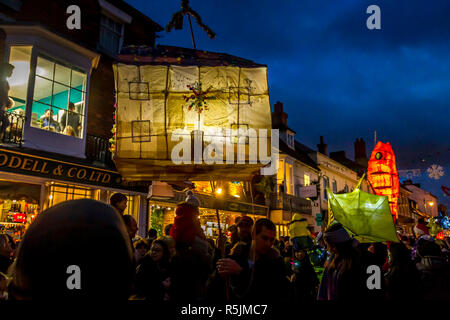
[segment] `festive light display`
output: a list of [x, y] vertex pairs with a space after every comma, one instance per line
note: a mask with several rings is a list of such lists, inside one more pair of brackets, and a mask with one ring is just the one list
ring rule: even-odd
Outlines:
[[436, 234], [436, 239], [440, 240], [444, 240], [445, 237], [444, 232], [445, 231], [440, 231], [440, 232]]
[[441, 166], [434, 164], [428, 168], [427, 171], [429, 175], [429, 177], [434, 179], [437, 180], [444, 176], [444, 171], [442, 167], [443, 166]]
[[398, 211], [397, 206], [399, 194], [399, 179], [396, 164], [395, 155], [391, 146], [390, 143], [383, 143], [379, 141], [372, 152], [371, 156], [368, 163], [368, 179], [371, 185], [374, 190], [375, 194], [382, 196], [387, 196], [389, 200], [390, 209], [395, 221], [398, 219]]

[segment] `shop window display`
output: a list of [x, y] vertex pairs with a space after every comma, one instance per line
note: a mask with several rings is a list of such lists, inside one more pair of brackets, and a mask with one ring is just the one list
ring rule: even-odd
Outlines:
[[127, 197], [127, 207], [124, 213], [125, 214], [132, 215], [135, 220], [138, 221], [139, 204], [139, 200], [137, 196], [135, 195], [126, 195]]
[[16, 183], [9, 181], [0, 180], [0, 232], [10, 234], [16, 241], [20, 240], [28, 225], [36, 218], [40, 211], [39, 204], [40, 191], [41, 189], [40, 185], [34, 185], [22, 183]]
[[99, 200], [100, 190], [90, 188], [71, 185], [57, 184], [51, 184], [49, 189], [48, 206], [49, 207], [53, 206], [59, 203], [70, 200], [83, 199], [90, 199]]

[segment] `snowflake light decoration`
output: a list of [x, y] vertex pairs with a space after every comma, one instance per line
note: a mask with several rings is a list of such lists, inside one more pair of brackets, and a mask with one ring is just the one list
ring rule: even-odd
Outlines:
[[441, 166], [434, 164], [427, 169], [429, 176], [429, 177], [437, 180], [444, 176], [444, 171], [442, 167], [443, 166]]
[[207, 96], [207, 95], [212, 88], [213, 87], [209, 87], [207, 90], [203, 91], [201, 82], [197, 82], [193, 85], [187, 85], [188, 89], [192, 91], [192, 95], [184, 95], [183, 97], [187, 103], [188, 102], [189, 102], [188, 109], [189, 111], [193, 109], [197, 111], [197, 113], [201, 114], [203, 110], [208, 110], [207, 100], [213, 100], [216, 98], [213, 96]]

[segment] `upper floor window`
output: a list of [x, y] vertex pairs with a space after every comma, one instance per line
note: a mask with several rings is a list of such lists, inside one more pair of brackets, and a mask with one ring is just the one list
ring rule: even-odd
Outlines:
[[287, 143], [289, 147], [294, 148], [294, 135], [290, 133], [287, 133]]
[[112, 19], [105, 15], [101, 15], [100, 38], [100, 47], [113, 55], [117, 55], [120, 51], [122, 43], [123, 37], [123, 24]]
[[284, 160], [279, 160], [278, 164], [277, 179], [277, 185], [284, 185], [285, 170], [284, 165]]
[[329, 188], [329, 178], [325, 176], [323, 177], [324, 191], [324, 199], [327, 200], [328, 200], [327, 190], [326, 190], [328, 186]]
[[7, 79], [10, 89], [9, 91], [10, 103], [8, 110], [10, 113], [19, 114], [25, 117], [25, 112], [30, 68], [32, 46], [13, 46], [10, 50], [10, 56], [9, 63], [13, 65], [14, 67], [11, 77]]
[[294, 195], [294, 190], [293, 173], [293, 165], [290, 163], [286, 162], [286, 193], [293, 195]]
[[336, 180], [333, 180], [332, 185], [332, 187], [333, 193], [337, 193], [337, 184]]
[[344, 190], [345, 193], [348, 193], [349, 191], [349, 189], [347, 185], [345, 185]]
[[31, 116], [31, 126], [54, 132], [79, 138], [84, 137], [82, 133], [85, 114], [86, 78], [86, 73], [72, 66], [58, 62], [53, 59], [39, 53], [37, 60], [37, 64]]
[[309, 186], [310, 184], [310, 175], [307, 173], [305, 173], [304, 176], [304, 186]]

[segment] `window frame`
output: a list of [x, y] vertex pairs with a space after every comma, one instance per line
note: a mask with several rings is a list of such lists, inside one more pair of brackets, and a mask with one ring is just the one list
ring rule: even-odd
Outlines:
[[[285, 175], [284, 179], [285, 183], [285, 192], [286, 194], [295, 195], [295, 191], [294, 174], [294, 162], [290, 159], [285, 159], [285, 172], [284, 170]], [[288, 192], [288, 188], [287, 169], [287, 165], [288, 163], [291, 167], [291, 174], [290, 178], [289, 189], [291, 192]]]
[[[77, 139], [82, 139], [87, 128], [85, 126], [85, 118], [87, 118], [86, 103], [87, 105], [87, 93], [88, 89], [87, 85], [88, 81], [88, 73], [77, 66], [53, 57], [44, 52], [38, 51], [36, 57], [34, 70], [29, 70], [31, 75], [31, 71], [33, 71], [33, 77], [34, 75], [32, 93], [30, 102], [31, 106], [31, 114], [33, 114], [33, 105], [35, 102], [49, 107], [53, 111], [54, 109], [68, 111], [67, 107], [63, 109], [53, 104], [53, 100], [55, 84], [66, 87], [68, 90], [68, 102], [70, 102], [70, 97], [72, 90], [80, 91], [83, 98], [83, 113], [75, 112], [81, 119], [82, 129], [83, 134], [73, 137]], [[35, 100], [34, 91], [36, 87], [36, 79], [38, 78], [52, 82], [51, 91], [51, 98], [50, 105], [39, 100]], [[38, 60], [39, 58], [44, 59], [53, 63], [53, 72], [52, 79], [37, 74]], [[70, 69], [69, 83], [68, 85], [55, 80], [57, 65]], [[84, 90], [79, 90], [72, 86], [72, 77], [73, 71], [83, 73], [86, 77], [84, 85]], [[30, 122], [31, 127], [65, 136], [69, 136], [59, 132], [54, 132], [38, 127], [32, 126]], [[28, 99], [27, 101], [26, 107], [28, 107]], [[60, 123], [59, 119], [55, 122]]]
[[[304, 174], [303, 181], [304, 186], [310, 186], [311, 184], [311, 177], [309, 173], [305, 172]], [[305, 178], [307, 177], [308, 179]]]
[[332, 181], [332, 189], [333, 193], [337, 193], [337, 182], [334, 178]]
[[[124, 23], [115, 18], [111, 15], [107, 14], [106, 12], [102, 12], [100, 16], [100, 31], [98, 44], [98, 48], [110, 55], [117, 56], [120, 52], [123, 45], [124, 35]], [[109, 48], [103, 45], [102, 36], [102, 32], [106, 29], [107, 32], [111, 32], [115, 34], [115, 35], [119, 35], [118, 51], [116, 53], [112, 52]], [[104, 24], [104, 18], [108, 19], [121, 26], [120, 36], [117, 31], [112, 29], [108, 26]]]
[[[11, 48], [21, 46], [31, 46], [30, 69], [27, 87], [25, 109], [25, 122], [23, 128], [23, 146], [26, 147], [82, 158], [86, 157], [85, 152], [86, 138], [87, 130], [83, 129], [87, 126], [88, 105], [90, 86], [90, 80], [92, 61], [87, 59], [76, 52], [71, 51], [70, 49], [58, 47], [58, 44], [50, 42], [46, 39], [39, 42], [39, 36], [35, 39], [24, 39], [13, 36], [5, 40], [5, 47], [4, 62], [9, 62], [11, 53]], [[34, 98], [34, 92], [36, 76], [37, 60], [40, 54], [47, 56], [63, 64], [65, 63], [81, 71], [86, 74], [84, 105], [84, 111], [85, 115], [82, 124], [83, 131], [79, 138], [53, 132], [48, 130], [44, 130], [31, 126], [32, 114], [32, 106]], [[48, 51], [52, 49], [56, 50], [53, 54]], [[46, 45], [51, 48], [44, 48]]]
[[327, 201], [328, 201], [327, 188], [328, 186], [329, 188], [329, 180], [328, 176], [323, 176], [323, 180], [324, 192], [324, 200]]

